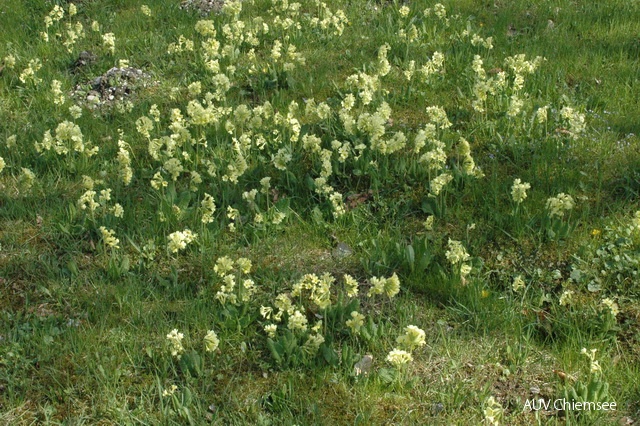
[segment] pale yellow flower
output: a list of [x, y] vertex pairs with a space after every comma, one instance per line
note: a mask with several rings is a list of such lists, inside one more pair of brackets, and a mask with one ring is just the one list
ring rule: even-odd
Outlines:
[[277, 329], [277, 325], [275, 324], [268, 324], [264, 326], [264, 330], [270, 338], [274, 338], [276, 335]]
[[512, 286], [513, 291], [517, 292], [525, 288], [525, 283], [521, 275], [519, 275], [515, 277], [513, 281]]
[[208, 352], [214, 352], [218, 347], [220, 342], [217, 335], [213, 330], [209, 330], [205, 336], [204, 339], [205, 350]]
[[115, 232], [106, 228], [102, 225], [99, 229], [101, 232], [103, 241], [105, 245], [114, 249], [119, 249], [119, 239], [115, 238]]
[[406, 350], [411, 351], [420, 346], [426, 345], [426, 336], [425, 331], [413, 325], [408, 325], [410, 326], [405, 327], [405, 334], [398, 337], [396, 341], [400, 346]]
[[353, 334], [359, 334], [360, 330], [364, 324], [365, 316], [356, 311], [352, 311], [350, 315], [351, 319], [347, 320], [345, 324], [350, 329]]
[[574, 293], [572, 290], [565, 290], [561, 295], [559, 299], [559, 305], [561, 306], [565, 306], [571, 304], [572, 300], [572, 297]]
[[520, 178], [516, 178], [513, 183], [511, 193], [512, 198], [515, 203], [519, 204], [527, 198], [527, 194], [526, 191], [531, 188], [530, 183], [522, 182]]
[[358, 284], [357, 280], [356, 280], [351, 276], [347, 274], [344, 275], [344, 280], [346, 292], [348, 297], [355, 297], [357, 296], [359, 291]]
[[409, 352], [402, 350], [396, 349], [392, 349], [394, 350], [390, 351], [386, 358], [388, 362], [397, 368], [401, 367], [408, 363], [413, 361], [413, 357]]
[[115, 35], [112, 33], [106, 33], [102, 35], [103, 42], [103, 46], [105, 46], [113, 55], [115, 52]]
[[197, 234], [192, 232], [188, 228], [183, 231], [178, 231], [171, 233], [168, 237], [168, 241], [167, 248], [170, 253], [176, 253], [181, 250], [185, 249], [188, 244], [192, 242], [197, 238]]
[[184, 337], [183, 333], [179, 333], [177, 329], [173, 329], [166, 337], [168, 339], [171, 346], [170, 351], [171, 349], [171, 355], [179, 359], [181, 356], [182, 352], [184, 352], [184, 348], [182, 344], [182, 341]]
[[164, 389], [162, 395], [164, 397], [168, 397], [172, 396], [177, 390], [179, 388], [175, 385], [171, 385], [171, 387], [167, 389]]
[[602, 300], [601, 304], [605, 306], [609, 311], [614, 318], [617, 316], [620, 311], [618, 305], [615, 301], [610, 298], [606, 298]]
[[571, 196], [563, 193], [559, 193], [556, 197], [550, 197], [546, 202], [546, 208], [549, 212], [549, 217], [563, 217], [566, 211], [573, 209], [575, 205], [575, 202]]
[[303, 332], [307, 330], [307, 323], [308, 323], [307, 319], [299, 310], [295, 310], [293, 314], [289, 316], [288, 325], [289, 330], [294, 331], [298, 331]]

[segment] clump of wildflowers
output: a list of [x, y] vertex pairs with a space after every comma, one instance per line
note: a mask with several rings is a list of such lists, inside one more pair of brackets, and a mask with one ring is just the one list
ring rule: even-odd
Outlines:
[[549, 107], [548, 105], [545, 106], [540, 108], [536, 111], [535, 115], [535, 119], [539, 124], [543, 124], [547, 121], [548, 117], [548, 113]]
[[103, 42], [103, 46], [113, 54], [115, 53], [115, 35], [112, 33], [106, 33], [102, 35]]
[[460, 241], [453, 240], [449, 239], [448, 244], [448, 249], [445, 253], [446, 258], [453, 266], [458, 268], [461, 276], [464, 279], [471, 271], [471, 266], [466, 262], [470, 259], [470, 255], [467, 252], [465, 248]]
[[521, 275], [519, 275], [515, 277], [513, 281], [512, 286], [513, 291], [517, 292], [525, 288], [525, 283]]
[[133, 175], [133, 171], [131, 167], [131, 160], [129, 151], [127, 149], [127, 144], [123, 141], [119, 139], [118, 144], [119, 148], [117, 156], [117, 160], [119, 167], [118, 173], [122, 181], [125, 185], [129, 185], [132, 179]]
[[464, 138], [461, 137], [458, 148], [458, 152], [461, 158], [461, 163], [463, 171], [468, 175], [480, 178], [484, 175], [481, 170], [477, 167], [473, 158], [471, 154], [471, 150], [469, 142]]
[[178, 389], [178, 387], [174, 384], [168, 388], [163, 390], [162, 395], [164, 397], [169, 397], [173, 395]]
[[444, 253], [448, 261], [453, 265], [457, 265], [466, 262], [470, 257], [466, 250], [460, 241], [449, 239], [448, 250]]
[[192, 232], [188, 228], [183, 231], [178, 231], [171, 233], [168, 237], [168, 241], [167, 248], [170, 253], [176, 253], [186, 248], [186, 246], [192, 242], [197, 238], [197, 234]]
[[12, 69], [14, 68], [16, 63], [16, 59], [14, 55], [10, 54], [3, 58], [3, 66], [7, 68], [8, 69]]
[[220, 342], [218, 337], [216, 333], [212, 330], [209, 330], [205, 336], [204, 338], [204, 342], [205, 350], [208, 352], [214, 352], [218, 347]]
[[386, 360], [396, 368], [400, 368], [409, 363], [413, 361], [412, 355], [408, 352], [404, 350], [396, 349], [392, 349], [394, 350], [390, 351], [386, 358]]
[[79, 119], [82, 115], [82, 110], [80, 106], [76, 105], [73, 105], [69, 107], [69, 112], [72, 118], [77, 119]]
[[331, 303], [330, 296], [330, 292], [334, 279], [330, 274], [326, 273], [319, 278], [314, 274], [305, 274], [293, 287], [291, 294], [292, 297], [298, 297], [308, 293], [308, 299], [320, 309], [326, 309]]
[[249, 274], [253, 265], [250, 260], [246, 258], [240, 258], [235, 261], [226, 256], [218, 258], [214, 267], [214, 272], [221, 278], [223, 283], [215, 296], [218, 301], [223, 304], [228, 301], [233, 304], [240, 302], [248, 302], [257, 290], [254, 281], [249, 278], [244, 278], [243, 275]]
[[511, 195], [514, 202], [518, 204], [522, 203], [527, 197], [527, 192], [531, 187], [530, 183], [522, 182], [520, 178], [516, 178], [513, 183], [511, 191]]
[[596, 355], [597, 349], [591, 349], [589, 352], [586, 348], [582, 348], [581, 353], [581, 354], [586, 356], [589, 359], [590, 363], [590, 371], [592, 374], [596, 373], [601, 372], [601, 367], [598, 360], [595, 359]]
[[37, 84], [42, 80], [36, 76], [36, 72], [42, 67], [42, 62], [37, 58], [29, 61], [28, 66], [22, 72], [19, 77], [19, 79], [23, 84], [30, 80]]
[[165, 337], [169, 340], [171, 355], [179, 359], [181, 358], [181, 354], [184, 352], [184, 348], [182, 344], [182, 341], [184, 337], [183, 333], [179, 333], [177, 329], [174, 329]]
[[571, 107], [565, 106], [560, 110], [560, 115], [567, 125], [567, 131], [571, 138], [576, 139], [585, 131], [586, 127], [584, 114], [578, 113], [575, 109]]
[[359, 334], [360, 330], [363, 326], [365, 317], [364, 315], [356, 311], [352, 311], [350, 315], [350, 319], [346, 321], [346, 325], [351, 331], [355, 335]]
[[214, 220], [213, 216], [216, 210], [216, 206], [213, 197], [209, 194], [205, 193], [202, 202], [201, 200], [201, 205], [202, 215], [201, 222], [204, 224], [210, 223]]
[[36, 180], [36, 176], [30, 169], [26, 168], [22, 168], [22, 172], [18, 178], [18, 185], [20, 192], [26, 194], [30, 192]]
[[574, 208], [575, 204], [574, 200], [571, 196], [564, 193], [560, 193], [555, 197], [550, 197], [546, 202], [546, 208], [548, 211], [550, 217], [563, 217], [566, 211], [568, 211]]
[[369, 289], [368, 296], [371, 297], [375, 295], [380, 295], [384, 294], [391, 298], [398, 294], [400, 290], [400, 280], [395, 272], [391, 277], [387, 278], [381, 277], [372, 277], [370, 281], [371, 281], [372, 287]]
[[303, 352], [309, 355], [314, 355], [325, 340], [323, 336], [319, 334], [310, 334], [304, 344], [302, 348]]
[[344, 282], [347, 296], [350, 297], [355, 297], [358, 295], [359, 291], [359, 285], [357, 281], [351, 276], [345, 273], [344, 278]]
[[270, 338], [274, 338], [275, 337], [277, 332], [277, 328], [278, 328], [276, 324], [268, 324], [264, 326], [264, 330]]
[[58, 80], [53, 80], [51, 84], [51, 90], [53, 98], [53, 103], [56, 105], [60, 105], [64, 104], [65, 100], [64, 94], [63, 93], [61, 89], [61, 82]]
[[115, 237], [115, 232], [106, 228], [102, 225], [99, 229], [101, 232], [103, 241], [105, 245], [111, 248], [115, 249], [119, 249], [119, 241], [120, 240]]
[[484, 416], [486, 422], [490, 425], [494, 426], [498, 426], [502, 417], [504, 410], [498, 401], [496, 401], [494, 397], [490, 396], [485, 402], [485, 407], [483, 411]]
[[574, 292], [571, 290], [564, 290], [559, 299], [559, 305], [562, 306], [566, 306], [571, 304]]
[[289, 316], [287, 327], [293, 332], [299, 331], [303, 332], [307, 330], [308, 319], [298, 310], [295, 310], [292, 315]]
[[97, 146], [87, 150], [87, 144], [85, 144], [83, 135], [79, 126], [74, 123], [66, 120], [58, 124], [55, 130], [55, 136], [52, 136], [51, 131], [47, 130], [44, 134], [42, 142], [35, 142], [35, 148], [37, 152], [42, 154], [44, 151], [48, 151], [52, 149], [59, 155], [66, 155], [73, 151], [84, 154], [90, 157], [96, 154], [100, 150]]
[[619, 308], [616, 302], [610, 298], [604, 298], [601, 303], [611, 314], [614, 318], [618, 315], [619, 311]]
[[426, 337], [424, 330], [421, 329], [414, 325], [410, 325], [405, 328], [405, 334], [399, 336], [396, 340], [400, 347], [408, 351], [412, 351], [418, 347], [426, 345], [425, 337]]
[[449, 173], [442, 173], [431, 180], [430, 185], [430, 196], [438, 196], [442, 190], [447, 184], [453, 180], [453, 176]]

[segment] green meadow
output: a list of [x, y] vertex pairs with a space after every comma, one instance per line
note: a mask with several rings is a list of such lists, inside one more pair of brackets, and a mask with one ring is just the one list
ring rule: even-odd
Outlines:
[[629, 425], [640, 422], [640, 6], [637, 1], [484, 1], [246, 0], [242, 1], [168, 0], [2, 0], [0, 10], [0, 425], [380, 425], [387, 424], [534, 425]]

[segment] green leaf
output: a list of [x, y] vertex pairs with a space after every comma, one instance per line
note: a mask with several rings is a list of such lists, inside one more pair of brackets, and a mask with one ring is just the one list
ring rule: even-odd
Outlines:
[[280, 364], [282, 361], [282, 357], [280, 352], [276, 346], [275, 342], [274, 342], [271, 338], [267, 339], [267, 346], [270, 351], [272, 356], [276, 362], [276, 363]]
[[336, 352], [326, 344], [322, 344], [320, 347], [320, 351], [321, 351], [323, 357], [328, 364], [336, 368], [339, 364], [339, 359]]
[[381, 382], [385, 384], [389, 384], [393, 383], [396, 377], [396, 371], [392, 369], [384, 368], [380, 368], [378, 371], [378, 377], [380, 378]]
[[191, 351], [182, 355], [179, 363], [181, 370], [184, 374], [188, 372], [191, 376], [195, 377], [199, 377], [201, 375], [203, 368], [203, 363], [201, 358], [199, 354], [195, 351]]

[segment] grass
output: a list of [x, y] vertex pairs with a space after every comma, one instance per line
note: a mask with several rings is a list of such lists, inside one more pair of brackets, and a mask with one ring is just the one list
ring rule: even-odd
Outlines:
[[[174, 2], [147, 0], [150, 16], [141, 13], [142, 2], [6, 1], [0, 5], [0, 191], [0, 424], [26, 424], [629, 424], [640, 419], [638, 265], [640, 261], [638, 84], [640, 7], [632, 2], [444, 2], [446, 17], [433, 2], [303, 2], [298, 6], [263, 0], [245, 1], [237, 17], [232, 8], [205, 17]], [[107, 82], [98, 91], [117, 86], [125, 95], [92, 110], [85, 94], [72, 95], [122, 61], [149, 74], [148, 80]], [[527, 410], [526, 402], [561, 399], [618, 404], [613, 411]], [[56, 128], [65, 121], [78, 125], [85, 148], [78, 148]], [[521, 54], [527, 62], [543, 57], [532, 72], [511, 69], [506, 58]], [[48, 28], [49, 41], [42, 40], [45, 18], [57, 4], [65, 16]], [[548, 201], [562, 192], [574, 201], [554, 216]], [[520, 204], [510, 195], [515, 178], [531, 185]], [[445, 64], [427, 76], [419, 68], [442, 52]], [[404, 349], [413, 359], [404, 365], [386, 359], [393, 349]], [[400, 339], [411, 324], [425, 332], [413, 343]], [[66, 24], [82, 23], [83, 33], [70, 45]], [[46, 130], [60, 139], [57, 152], [42, 145]], [[182, 36], [195, 44], [172, 53], [167, 49]], [[36, 57], [43, 66], [30, 78], [23, 72]], [[195, 25], [204, 18], [213, 21], [215, 36]], [[201, 46], [208, 38], [219, 41], [219, 55]], [[55, 104], [52, 81], [60, 81], [62, 102]], [[427, 109], [441, 106], [452, 127]], [[105, 33], [116, 35], [113, 53], [102, 40]], [[471, 69], [477, 54], [487, 77]], [[90, 51], [94, 58], [78, 66], [81, 51]], [[345, 275], [356, 281], [360, 293], [353, 295]], [[180, 343], [167, 338], [172, 329], [184, 336]], [[421, 129], [427, 133], [424, 147], [415, 144]], [[72, 105], [80, 105], [81, 117], [72, 116]], [[211, 329], [217, 341], [203, 340]], [[205, 205], [211, 195], [216, 211]], [[547, 118], [537, 120], [546, 105]]]

